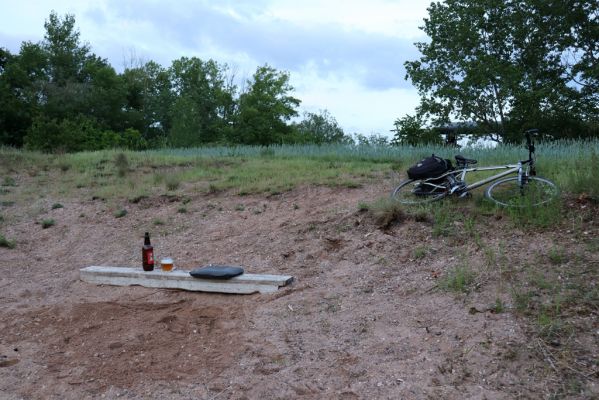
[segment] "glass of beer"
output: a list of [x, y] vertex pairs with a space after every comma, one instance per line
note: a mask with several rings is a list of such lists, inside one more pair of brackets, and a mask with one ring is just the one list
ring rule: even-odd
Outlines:
[[173, 262], [172, 258], [168, 257], [167, 258], [163, 258], [161, 261], [161, 267], [162, 271], [172, 271], [173, 267]]

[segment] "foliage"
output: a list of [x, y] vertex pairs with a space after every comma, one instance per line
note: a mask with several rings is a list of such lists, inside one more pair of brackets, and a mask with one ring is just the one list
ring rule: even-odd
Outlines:
[[289, 94], [293, 89], [289, 82], [290, 77], [288, 73], [277, 71], [272, 67], [265, 65], [257, 69], [252, 79], [247, 82], [248, 90], [239, 97], [239, 108], [235, 118], [235, 135], [229, 141], [252, 145], [267, 145], [275, 143], [284, 143], [291, 135], [291, 127], [285, 123], [292, 117], [297, 115], [296, 107], [300, 105], [300, 101]]
[[335, 118], [326, 110], [322, 110], [318, 113], [305, 112], [302, 121], [293, 125], [298, 137], [296, 141], [300, 143], [328, 144], [333, 143], [344, 143], [349, 144], [354, 142], [350, 137], [345, 135], [344, 131], [338, 124]]
[[[506, 141], [516, 141], [514, 134], [532, 125], [555, 137], [574, 137], [596, 135], [598, 114], [596, 62], [590, 62], [597, 59], [597, 17], [599, 5], [596, 1], [541, 2], [534, 0], [448, 0], [431, 4], [423, 29], [431, 40], [415, 44], [423, 55], [418, 60], [406, 62], [407, 75], [418, 89], [421, 96], [419, 115], [432, 121], [434, 125], [446, 124], [452, 119], [475, 122], [482, 133]], [[573, 55], [580, 55], [580, 59], [571, 59]]]
[[413, 116], [409, 115], [405, 115], [404, 117], [398, 119], [394, 122], [395, 130], [394, 128], [395, 134], [392, 143], [396, 145], [409, 145], [428, 144], [432, 143], [439, 144], [442, 142], [439, 132], [424, 127], [424, 122], [421, 116], [417, 115]]

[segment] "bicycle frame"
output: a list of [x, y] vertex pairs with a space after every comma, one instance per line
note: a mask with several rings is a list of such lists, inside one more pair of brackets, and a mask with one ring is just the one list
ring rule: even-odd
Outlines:
[[[506, 171], [494, 175], [484, 179], [462, 187], [460, 189], [464, 192], [472, 190], [509, 175], [513, 174], [517, 174], [520, 182], [523, 174], [523, 164], [532, 164], [532, 159], [525, 161], [521, 161], [516, 164], [508, 164], [501, 166], [475, 167], [470, 167], [449, 171], [442, 175], [431, 179], [436, 181], [449, 176], [454, 176], [457, 181], [466, 183], [465, 177], [468, 172], [489, 171], [505, 169]], [[441, 186], [427, 182], [429, 179], [423, 181], [430, 185], [437, 187], [441, 187]]]

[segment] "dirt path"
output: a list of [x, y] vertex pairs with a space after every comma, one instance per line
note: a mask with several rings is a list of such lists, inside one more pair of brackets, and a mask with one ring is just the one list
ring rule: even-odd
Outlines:
[[[432, 237], [430, 223], [409, 220], [382, 231], [365, 214], [357, 211], [358, 203], [386, 196], [387, 186], [379, 184], [355, 189], [303, 188], [275, 196], [193, 196], [181, 212], [182, 203], [165, 197], [147, 198], [135, 204], [123, 203], [129, 214], [118, 219], [101, 200], [72, 200], [46, 213], [57, 225], [45, 230], [26, 217], [28, 208], [7, 208], [5, 235], [16, 240], [16, 249], [0, 248], [0, 399], [168, 398], [241, 399], [337, 398], [342, 399], [504, 399], [545, 397], [557, 379], [549, 365], [539, 358], [524, 324], [511, 313], [492, 313], [489, 304], [502, 295], [493, 282], [485, 282], [485, 290], [461, 296], [436, 289], [436, 278], [456, 263], [464, 252], [483, 260], [482, 251], [465, 242]], [[211, 262], [243, 265], [248, 272], [291, 274], [297, 281], [273, 295], [229, 295], [89, 285], [78, 280], [78, 269], [90, 265], [138, 265], [143, 232], [150, 230], [157, 257], [171, 254], [179, 268], [188, 269]], [[529, 244], [498, 228], [506, 223], [490, 216], [482, 224], [483, 234], [508, 243], [508, 252], [524, 249]], [[414, 257], [414, 247], [427, 249], [424, 257]]]

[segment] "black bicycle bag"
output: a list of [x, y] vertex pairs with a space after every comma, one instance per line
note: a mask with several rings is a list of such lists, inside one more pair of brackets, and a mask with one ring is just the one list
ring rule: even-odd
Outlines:
[[450, 160], [444, 159], [433, 154], [431, 157], [427, 157], [421, 160], [416, 164], [410, 167], [407, 172], [409, 178], [415, 180], [433, 178], [439, 176], [452, 169], [452, 165]]

